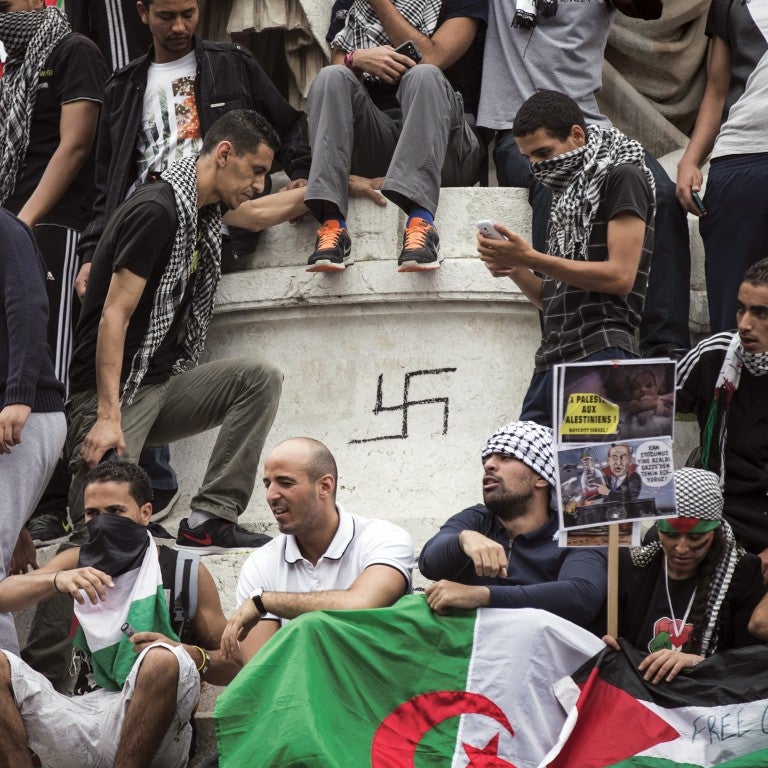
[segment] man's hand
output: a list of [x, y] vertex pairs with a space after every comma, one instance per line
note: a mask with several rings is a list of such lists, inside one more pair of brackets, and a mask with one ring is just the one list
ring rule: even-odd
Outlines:
[[86, 436], [80, 449], [83, 460], [89, 468], [95, 467], [109, 449], [115, 449], [119, 456], [124, 454], [126, 446], [120, 422], [107, 419], [98, 419]]
[[689, 162], [680, 162], [678, 168], [676, 182], [676, 196], [681, 206], [688, 212], [698, 217], [704, 216], [701, 211], [692, 198], [691, 192], [700, 192], [703, 181], [703, 176], [698, 166]]
[[38, 568], [36, 553], [32, 538], [26, 526], [22, 526], [19, 536], [12, 555], [10, 574], [26, 574], [30, 569], [35, 570]]
[[13, 446], [20, 444], [22, 440], [22, 431], [31, 412], [31, 407], [24, 404], [16, 403], [4, 407], [0, 412], [0, 454], [9, 454]]
[[657, 684], [662, 681], [671, 682], [683, 669], [691, 668], [704, 659], [703, 656], [675, 651], [671, 649], [662, 649], [647, 656], [639, 665], [638, 670], [645, 673], [642, 679]]
[[378, 77], [385, 82], [392, 84], [397, 83], [409, 68], [415, 66], [415, 62], [407, 56], [395, 52], [394, 48], [388, 45], [359, 50], [354, 51], [353, 61], [355, 70], [359, 70], [368, 74]]
[[621, 650], [620, 646], [616, 638], [611, 635], [606, 635], [601, 638], [603, 642], [614, 650], [618, 652]]
[[354, 175], [350, 175], [349, 180], [349, 192], [351, 196], [358, 197], [366, 197], [382, 207], [387, 205], [387, 199], [381, 194], [380, 190], [384, 182], [384, 177], [368, 178]]
[[107, 593], [106, 588], [115, 588], [111, 577], [102, 571], [89, 566], [68, 570], [59, 571], [54, 577], [54, 587], [58, 592], [69, 593], [79, 604], [84, 604], [85, 599], [82, 593], [84, 591], [92, 604], [96, 605], [100, 601], [105, 601]]
[[496, 277], [505, 276], [512, 276], [518, 267], [533, 267], [532, 258], [534, 251], [528, 242], [518, 234], [499, 224], [494, 224], [495, 229], [503, 235], [505, 240], [487, 238], [479, 232], [477, 236], [478, 244], [477, 250], [480, 258], [491, 273]]
[[252, 599], [246, 599], [228, 621], [221, 637], [221, 655], [226, 659], [233, 657], [236, 653], [238, 648], [238, 642], [244, 640], [250, 630], [258, 624], [261, 616]]
[[287, 191], [294, 189], [306, 187], [308, 182], [306, 178], [298, 178], [293, 180], [292, 180], [281, 189], [280, 192]]
[[762, 573], [764, 584], [768, 587], [768, 547], [758, 554], [758, 556], [760, 558], [762, 569]]
[[133, 646], [133, 651], [138, 654], [153, 644], [160, 642], [167, 644], [174, 647], [181, 645], [181, 643], [174, 641], [160, 633], [145, 631], [147, 632], [135, 632], [129, 639]]
[[91, 268], [91, 262], [86, 262], [81, 267], [75, 280], [74, 286], [77, 297], [82, 302], [86, 290]]
[[483, 586], [471, 586], [445, 580], [441, 580], [427, 587], [425, 592], [428, 605], [435, 612], [441, 614], [448, 614], [452, 608], [459, 609], [473, 609], [489, 605], [490, 599], [490, 590]]
[[461, 549], [472, 561], [478, 576], [493, 577], [500, 576], [504, 578], [507, 574], [507, 558], [506, 553], [502, 545], [490, 539], [476, 531], [464, 530], [459, 535], [458, 541]]

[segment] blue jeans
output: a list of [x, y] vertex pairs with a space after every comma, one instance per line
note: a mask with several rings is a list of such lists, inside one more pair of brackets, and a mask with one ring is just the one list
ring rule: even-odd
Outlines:
[[[675, 185], [655, 158], [646, 152], [645, 161], [656, 182], [656, 209], [654, 243], [649, 281], [644, 309], [639, 331], [639, 345], [643, 357], [662, 356], [675, 349], [688, 349], [690, 345], [689, 325], [690, 281], [690, 245], [686, 214], [675, 198]], [[529, 161], [521, 156], [511, 130], [497, 132], [494, 156], [498, 180], [501, 186], [529, 188], [529, 204], [532, 208], [532, 244], [535, 250], [547, 253], [547, 231], [552, 198], [551, 191], [539, 182], [532, 174]]]
[[[553, 395], [552, 389], [553, 385], [552, 369], [534, 373], [523, 403], [519, 421], [530, 420], [543, 426], [552, 427]], [[637, 356], [620, 348], [607, 348], [591, 354], [576, 362], [598, 361], [620, 359], [635, 359]]]
[[743, 275], [747, 268], [765, 256], [768, 239], [768, 152], [717, 159], [711, 164], [704, 201], [708, 214], [700, 219], [699, 225], [705, 249], [706, 286], [709, 305], [710, 331], [714, 333], [733, 329], [736, 325], [736, 299]]

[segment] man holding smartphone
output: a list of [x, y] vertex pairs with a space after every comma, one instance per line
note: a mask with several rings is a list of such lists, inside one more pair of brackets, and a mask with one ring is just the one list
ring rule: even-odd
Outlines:
[[478, 88], [473, 75], [480, 71], [480, 51], [476, 38], [487, 17], [487, 0], [418, 0], [414, 2], [375, 0], [363, 3], [341, 0], [334, 5], [328, 39], [332, 49], [332, 65], [322, 70], [311, 86], [307, 105], [312, 161], [304, 202], [320, 224], [315, 249], [308, 261], [310, 272], [342, 271], [351, 260], [351, 240], [346, 224], [349, 176], [384, 177], [381, 192], [406, 212], [408, 216], [397, 270], [402, 272], [431, 270], [440, 266], [439, 239], [433, 223], [441, 186], [470, 186], [476, 182], [486, 151], [464, 115], [475, 108]]

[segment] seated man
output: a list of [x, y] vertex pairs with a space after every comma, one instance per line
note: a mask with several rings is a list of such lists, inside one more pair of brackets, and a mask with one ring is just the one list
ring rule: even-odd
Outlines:
[[502, 240], [478, 235], [478, 253], [493, 276], [508, 276], [542, 312], [542, 342], [536, 354], [534, 375], [524, 401], [520, 418], [551, 426], [552, 410], [552, 367], [559, 363], [639, 357], [636, 334], [645, 301], [653, 242], [655, 198], [653, 177], [645, 164], [643, 147], [615, 129], [586, 124], [583, 112], [571, 97], [555, 91], [540, 91], [521, 105], [512, 128], [521, 153], [530, 160], [533, 174], [554, 192], [547, 254], [535, 250], [521, 236], [497, 224]]
[[598, 491], [606, 502], [617, 502], [624, 503], [636, 500], [640, 494], [642, 486], [642, 480], [636, 471], [637, 465], [632, 462], [632, 450], [629, 444], [617, 443], [610, 446], [607, 453], [607, 467], [602, 471], [608, 483], [599, 486]]
[[480, 70], [476, 34], [487, 18], [487, 0], [343, 0], [334, 7], [334, 22], [347, 11], [343, 29], [332, 23], [329, 39], [332, 50], [332, 64], [320, 72], [310, 88], [307, 106], [312, 160], [305, 198], [306, 205], [321, 225], [307, 272], [341, 271], [350, 260], [351, 241], [346, 225], [348, 176], [352, 173], [368, 177], [385, 177], [381, 192], [399, 206], [408, 216], [397, 270], [404, 272], [439, 268], [439, 239], [433, 223], [441, 186], [472, 186], [477, 180], [485, 150], [465, 118], [464, 110], [473, 111], [479, 87], [474, 79]]
[[719, 333], [703, 340], [683, 358], [678, 367], [676, 408], [678, 413], [694, 413], [701, 429], [699, 466], [719, 474], [724, 497], [724, 516], [732, 527], [736, 539], [750, 552], [759, 555], [762, 561], [764, 577], [768, 577], [768, 408], [768, 259], [763, 259], [747, 269], [738, 291], [736, 319], [739, 330]]
[[312, 610], [373, 608], [390, 606], [411, 589], [411, 575], [414, 557], [411, 538], [404, 529], [382, 520], [364, 518], [345, 512], [336, 501], [337, 471], [335, 460], [325, 445], [311, 438], [295, 438], [280, 443], [265, 460], [264, 475], [267, 502], [272, 510], [281, 535], [251, 555], [242, 568], [237, 587], [238, 609], [229, 621], [222, 638], [222, 650], [226, 657], [235, 654], [239, 639], [242, 662], [246, 664], [286, 621]]
[[598, 615], [606, 595], [606, 564], [604, 555], [598, 550], [589, 548], [559, 548], [557, 541], [558, 520], [550, 506], [550, 498], [556, 481], [551, 430], [531, 422], [511, 422], [490, 436], [482, 451], [484, 503], [464, 510], [450, 518], [424, 546], [419, 559], [419, 568], [424, 576], [438, 581], [427, 588], [427, 603], [437, 613], [447, 613], [452, 609], [472, 609], [480, 607], [541, 608], [588, 628]]
[[[192, 732], [189, 721], [197, 707], [201, 678], [219, 685], [232, 677], [239, 667], [236, 661], [224, 659], [217, 649], [225, 622], [215, 584], [209, 572], [193, 558], [190, 584], [196, 585], [196, 607], [169, 583], [176, 573], [177, 551], [156, 547], [147, 528], [152, 513], [151, 490], [147, 476], [137, 465], [121, 461], [100, 464], [86, 476], [84, 502], [90, 542], [56, 555], [44, 568], [27, 574], [11, 576], [0, 582], [0, 611], [21, 610], [57, 593], [68, 593], [74, 599], [80, 627], [75, 641], [87, 654], [88, 681], [99, 688], [70, 698], [55, 691], [47, 680], [7, 650], [0, 653], [0, 725], [4, 734], [0, 750], [0, 765], [21, 768], [34, 765], [28, 751], [31, 747], [47, 766], [79, 768], [84, 765], [113, 765], [117, 768], [170, 768], [186, 766]], [[170, 591], [172, 609], [158, 596], [161, 587]], [[189, 615], [189, 621], [172, 621], [174, 614]]]

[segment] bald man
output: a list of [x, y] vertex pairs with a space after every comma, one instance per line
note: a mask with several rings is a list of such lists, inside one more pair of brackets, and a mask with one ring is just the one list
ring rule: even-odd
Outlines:
[[336, 502], [337, 468], [333, 456], [324, 444], [311, 438], [293, 438], [280, 443], [265, 460], [263, 479], [267, 502], [272, 510], [281, 535], [253, 553], [243, 565], [237, 587], [237, 609], [222, 635], [222, 650], [225, 655], [235, 654], [239, 640], [241, 661], [246, 664], [286, 622], [308, 611], [389, 607], [411, 588], [411, 577], [414, 555], [411, 537], [404, 529], [383, 520], [364, 518], [347, 512]]

